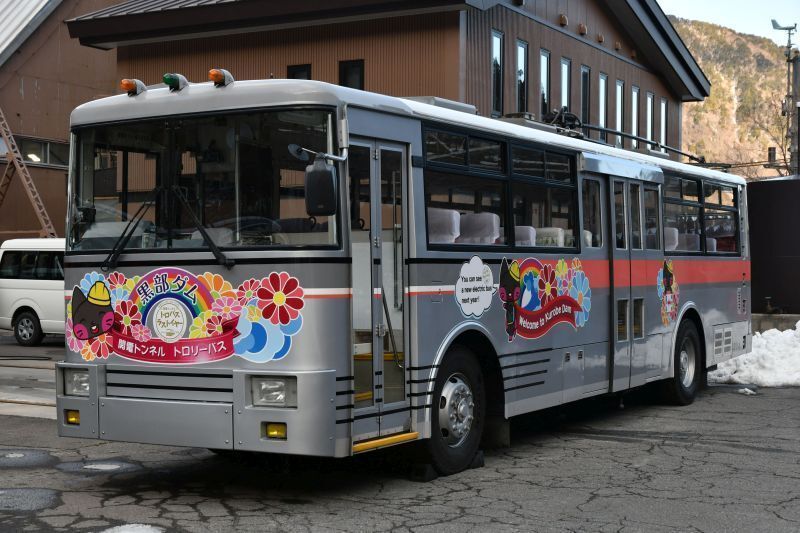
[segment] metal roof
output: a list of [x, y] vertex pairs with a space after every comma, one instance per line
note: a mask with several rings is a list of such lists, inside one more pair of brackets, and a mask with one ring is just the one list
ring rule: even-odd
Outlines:
[[743, 186], [746, 182], [738, 176], [588, 141], [576, 139], [507, 122], [435, 106], [412, 100], [363, 91], [317, 81], [273, 79], [237, 81], [223, 88], [216, 88], [212, 82], [192, 83], [180, 91], [172, 92], [163, 85], [155, 86], [134, 97], [122, 94], [85, 103], [71, 113], [71, 126], [78, 127], [96, 124], [151, 119], [168, 116], [241, 111], [273, 106], [308, 105], [364, 108], [380, 112], [440, 122], [548, 144], [554, 146], [617, 159], [617, 165], [622, 160], [680, 173], [687, 173]]
[[0, 11], [3, 15], [3, 23], [0, 27], [0, 67], [4, 64], [39, 26], [60, 4], [62, 0], [0, 0]]

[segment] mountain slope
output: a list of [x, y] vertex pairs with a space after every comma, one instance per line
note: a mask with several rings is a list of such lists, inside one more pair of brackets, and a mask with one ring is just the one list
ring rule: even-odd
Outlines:
[[[785, 137], [786, 120], [781, 115], [781, 102], [785, 95], [786, 65], [782, 48], [766, 38], [738, 33], [728, 28], [705, 22], [688, 20], [670, 16], [670, 20], [711, 82], [711, 95], [703, 103], [685, 103], [683, 110], [683, 148], [690, 152], [705, 156], [708, 161], [731, 163], [742, 163], [767, 160], [767, 147], [777, 147], [779, 162], [783, 157], [787, 145]], [[737, 168], [734, 172], [750, 178], [773, 176], [778, 172], [760, 166]]]

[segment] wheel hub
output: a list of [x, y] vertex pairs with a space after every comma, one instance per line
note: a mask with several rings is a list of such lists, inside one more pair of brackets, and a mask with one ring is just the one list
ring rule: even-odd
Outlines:
[[684, 388], [690, 388], [694, 380], [695, 368], [695, 349], [691, 342], [687, 340], [682, 347], [679, 357], [679, 363], [680, 381]]
[[32, 338], [34, 330], [34, 326], [32, 321], [28, 318], [24, 318], [19, 321], [17, 326], [18, 332], [20, 336], [23, 340], [28, 340]]
[[451, 447], [458, 447], [465, 441], [469, 433], [474, 417], [474, 401], [472, 392], [463, 375], [455, 374], [448, 378], [442, 390], [439, 403], [439, 425], [444, 441]]

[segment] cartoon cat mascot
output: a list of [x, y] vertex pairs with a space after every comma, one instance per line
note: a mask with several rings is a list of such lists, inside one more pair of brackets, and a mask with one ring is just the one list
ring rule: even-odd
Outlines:
[[107, 332], [112, 328], [114, 321], [114, 314], [111, 304], [110, 293], [104, 283], [100, 281], [96, 281], [86, 297], [77, 285], [73, 291], [72, 300], [73, 332], [78, 339], [83, 340], [94, 338]]
[[517, 262], [512, 262], [510, 268], [504, 257], [501, 264], [498, 294], [503, 304], [506, 314], [506, 330], [509, 342], [514, 339], [516, 332], [516, 315], [515, 304], [520, 299], [521, 293], [521, 288], [519, 278], [519, 268]]

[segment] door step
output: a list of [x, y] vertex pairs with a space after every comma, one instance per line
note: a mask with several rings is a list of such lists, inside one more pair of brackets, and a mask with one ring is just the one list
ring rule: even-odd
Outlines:
[[419, 439], [419, 432], [410, 432], [408, 433], [402, 433], [389, 436], [359, 442], [354, 444], [352, 450], [354, 454], [389, 446], [411, 441]]

